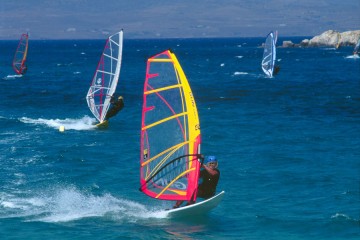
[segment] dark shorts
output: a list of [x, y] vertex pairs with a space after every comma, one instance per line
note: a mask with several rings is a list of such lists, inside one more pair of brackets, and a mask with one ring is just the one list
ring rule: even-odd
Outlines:
[[215, 195], [215, 191], [206, 191], [200, 187], [199, 187], [197, 195], [197, 197], [203, 198], [207, 199], [213, 197]]

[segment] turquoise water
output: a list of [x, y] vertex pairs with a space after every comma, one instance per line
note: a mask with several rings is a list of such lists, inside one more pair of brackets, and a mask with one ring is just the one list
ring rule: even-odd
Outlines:
[[[260, 67], [263, 38], [163, 40], [125, 40], [122, 66], [118, 92], [124, 96], [126, 108], [110, 121], [109, 129], [101, 130], [91, 127], [95, 120], [87, 106], [85, 97], [105, 42], [97, 40], [39, 41], [30, 40], [27, 75], [20, 78], [6, 78], [12, 74], [11, 61], [18, 41], [0, 41], [0, 78], [1, 100], [0, 117], [0, 234], [2, 239], [307, 239], [358, 239], [360, 235], [360, 59], [349, 58], [353, 48], [278, 48], [278, 60], [281, 70], [275, 78], [266, 78]], [[222, 203], [206, 216], [183, 219], [168, 219], [162, 210], [174, 204], [151, 199], [139, 191], [140, 128], [143, 85], [147, 58], [169, 48], [175, 52], [188, 78], [197, 102], [201, 125], [203, 154], [218, 156], [221, 173], [218, 190], [226, 190]], [[302, 38], [280, 38], [278, 42], [289, 39], [298, 43]], [[59, 132], [59, 126], [65, 126], [65, 132]]]

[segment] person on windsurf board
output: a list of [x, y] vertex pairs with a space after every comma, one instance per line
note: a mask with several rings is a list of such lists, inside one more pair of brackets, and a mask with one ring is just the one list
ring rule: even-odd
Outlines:
[[109, 110], [106, 115], [104, 120], [107, 121], [108, 121], [108, 119], [116, 115], [117, 115], [118, 112], [121, 111], [124, 106], [124, 103], [122, 95], [121, 97], [120, 95], [117, 99], [113, 96], [112, 96], [110, 101], [111, 105]]
[[[214, 196], [216, 192], [216, 188], [220, 177], [220, 172], [218, 168], [218, 162], [215, 156], [208, 156], [205, 160], [203, 164], [201, 165], [202, 169], [200, 172], [199, 179], [200, 179], [197, 191], [197, 197], [208, 199]], [[181, 204], [185, 201], [177, 201], [173, 208], [177, 208], [181, 206]], [[186, 205], [190, 205], [195, 203], [195, 201], [194, 200], [190, 200]]]

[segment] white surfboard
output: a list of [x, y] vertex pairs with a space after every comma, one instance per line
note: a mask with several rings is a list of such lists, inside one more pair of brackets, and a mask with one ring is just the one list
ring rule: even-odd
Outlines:
[[190, 217], [196, 215], [200, 215], [205, 214], [218, 205], [221, 201], [224, 195], [225, 191], [223, 191], [218, 194], [210, 198], [200, 202], [190, 205], [174, 209], [171, 209], [167, 211], [168, 215], [166, 216], [171, 217], [183, 217], [188, 216]]

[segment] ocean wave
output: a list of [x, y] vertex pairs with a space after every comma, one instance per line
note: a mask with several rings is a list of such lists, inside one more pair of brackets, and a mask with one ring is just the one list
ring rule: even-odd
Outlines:
[[96, 123], [95, 119], [88, 116], [84, 116], [83, 118], [79, 119], [72, 119], [68, 118], [64, 119], [45, 119], [41, 118], [35, 119], [24, 117], [20, 118], [19, 120], [24, 123], [39, 125], [45, 125], [52, 128], [57, 129], [59, 129], [60, 126], [64, 126], [65, 130], [88, 130], [96, 128], [94, 124]]
[[331, 218], [332, 220], [337, 221], [343, 221], [356, 222], [360, 223], [360, 220], [358, 219], [353, 218], [345, 214], [341, 213], [337, 213], [331, 216]]

